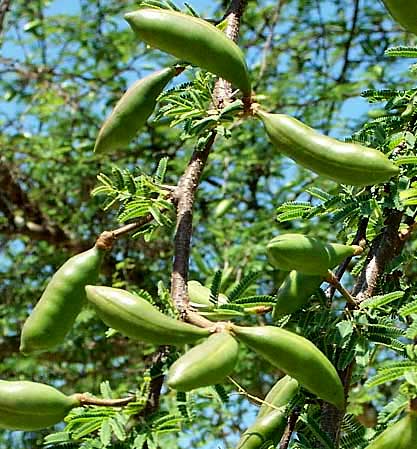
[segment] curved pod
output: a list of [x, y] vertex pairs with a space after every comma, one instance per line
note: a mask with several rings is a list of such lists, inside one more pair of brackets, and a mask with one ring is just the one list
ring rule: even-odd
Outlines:
[[167, 382], [170, 388], [180, 391], [189, 391], [198, 388], [223, 382], [226, 377], [232, 372], [237, 362], [239, 349], [239, 343], [227, 332], [212, 334], [207, 340], [188, 351], [173, 364], [169, 370]]
[[295, 379], [305, 388], [322, 399], [343, 410], [345, 402], [344, 390], [336, 369], [326, 357], [315, 345], [305, 338], [280, 328], [271, 326], [255, 327], [241, 327], [232, 325], [232, 329], [237, 338], [272, 364]]
[[399, 168], [392, 163], [382, 152], [353, 143], [344, 143], [319, 133], [296, 119], [283, 114], [273, 114], [258, 110], [256, 113], [261, 120], [270, 139], [280, 152], [289, 157], [299, 164], [321, 175], [343, 184], [363, 186], [385, 182], [399, 173]]
[[71, 409], [80, 405], [77, 395], [67, 396], [54, 388], [44, 384], [26, 381], [0, 381], [0, 428], [14, 430], [18, 430], [31, 431], [43, 429], [62, 421]]
[[299, 389], [299, 385], [297, 381], [289, 376], [287, 374], [275, 384], [268, 393], [264, 399], [264, 402], [260, 408], [258, 413], [257, 418], [258, 419], [264, 416], [275, 409], [269, 405], [276, 407], [281, 407], [286, 405], [294, 398], [297, 393]]
[[154, 110], [157, 98], [171, 79], [177, 74], [177, 69], [171, 67], [153, 73], [135, 83], [126, 91], [102, 126], [95, 143], [94, 151], [99, 152], [112, 151], [128, 145], [135, 136], [137, 132], [145, 123]]
[[232, 310], [216, 308], [215, 309], [211, 309], [206, 311], [199, 311], [198, 313], [208, 319], [212, 321], [227, 321], [235, 319], [240, 317], [244, 317], [246, 313], [235, 310]]
[[120, 289], [101, 286], [86, 286], [87, 299], [94, 305], [99, 316], [105, 324], [120, 332], [128, 337], [155, 344], [161, 345], [182, 344], [193, 343], [200, 339], [210, 335], [210, 331], [169, 317], [165, 315], [143, 298]]
[[395, 20], [407, 30], [417, 35], [417, 5], [414, 1], [406, 0], [382, 0], [385, 5], [387, 9]]
[[236, 449], [262, 449], [267, 442], [270, 442], [274, 447], [278, 444], [282, 437], [286, 428], [287, 422], [287, 417], [284, 410], [279, 411], [275, 410], [256, 420], [254, 424], [247, 429], [243, 434], [238, 444]]
[[94, 246], [93, 248], [72, 257], [63, 264], [53, 276], [31, 314], [23, 325], [21, 337], [20, 351], [26, 354], [38, 351], [47, 351], [64, 342], [65, 337], [72, 327], [86, 300], [86, 295], [84, 289], [86, 285], [97, 280], [103, 256], [105, 251]]
[[250, 96], [251, 90], [249, 75], [244, 56], [239, 47], [221, 31], [206, 21], [182, 13], [160, 9], [152, 9], [144, 8], [126, 14], [125, 18], [137, 36], [151, 46], [173, 55], [178, 58], [187, 61], [213, 73], [225, 79], [241, 90], [246, 96]]
[[271, 264], [276, 268], [287, 271], [295, 270], [301, 273], [316, 275], [327, 276], [327, 271], [342, 262], [345, 258], [360, 254], [364, 251], [361, 247], [354, 245], [348, 245], [329, 243], [325, 243], [318, 239], [300, 234], [283, 234], [274, 238], [268, 243], [267, 248], [268, 258]]
[[323, 277], [316, 275], [309, 275], [292, 270], [287, 276], [280, 287], [276, 297], [276, 302], [274, 306], [272, 318], [276, 320], [284, 316], [295, 312], [303, 307], [314, 293], [319, 287], [323, 281]]
[[408, 415], [389, 427], [376, 438], [366, 449], [415, 449], [417, 444], [417, 412], [410, 411]]
[[265, 398], [265, 402], [262, 406], [255, 421], [243, 434], [238, 444], [237, 449], [260, 449], [267, 441], [271, 441], [274, 446], [280, 441], [287, 425], [287, 414], [286, 407], [297, 394], [299, 389], [298, 382], [286, 375], [285, 377], [278, 381]]
[[[210, 289], [204, 286], [198, 281], [190, 280], [187, 284], [189, 300], [191, 305], [197, 308], [214, 308], [215, 304], [210, 301], [211, 291]], [[218, 301], [219, 305], [228, 303], [228, 299], [225, 295], [220, 293], [218, 296]]]

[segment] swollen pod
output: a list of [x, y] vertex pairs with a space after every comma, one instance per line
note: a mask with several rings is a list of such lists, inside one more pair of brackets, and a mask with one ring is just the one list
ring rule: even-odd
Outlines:
[[85, 286], [97, 280], [104, 252], [96, 246], [72, 257], [61, 266], [53, 276], [31, 314], [23, 325], [21, 337], [20, 351], [26, 354], [38, 351], [47, 351], [64, 342], [66, 336], [72, 327], [86, 300]]
[[170, 368], [167, 381], [169, 387], [181, 391], [189, 391], [193, 389], [215, 384], [222, 383], [227, 376], [232, 372], [237, 362], [239, 347], [238, 342], [227, 332], [221, 332], [212, 335], [202, 343], [194, 347], [177, 360]]
[[107, 325], [112, 328], [131, 338], [159, 345], [185, 344], [195, 342], [200, 339], [210, 335], [210, 331], [169, 317], [165, 315], [143, 298], [120, 289], [102, 286], [86, 286], [87, 299], [94, 305], [98, 315], [103, 321]]
[[281, 407], [287, 404], [294, 398], [297, 393], [299, 389], [299, 385], [297, 381], [289, 376], [287, 374], [275, 384], [264, 398], [264, 402], [260, 408], [257, 416], [257, 420], [270, 412], [275, 409], [269, 405], [273, 405], [275, 407]]
[[312, 343], [303, 337], [283, 329], [271, 326], [253, 327], [243, 327], [232, 325], [231, 329], [238, 339], [273, 365], [298, 381], [300, 385], [319, 397], [343, 410], [345, 401], [344, 390], [336, 369], [321, 351]]
[[393, 425], [389, 427], [376, 438], [366, 449], [415, 449], [417, 446], [417, 412], [413, 411], [410, 411], [407, 416], [401, 419]]
[[318, 288], [323, 281], [323, 277], [318, 275], [309, 275], [293, 270], [287, 275], [276, 296], [276, 302], [273, 311], [273, 319], [276, 320], [285, 315], [293, 313], [303, 307]]
[[392, 177], [399, 173], [399, 168], [392, 163], [382, 152], [353, 143], [344, 143], [319, 133], [296, 119], [283, 114], [272, 114], [259, 110], [255, 113], [262, 121], [269, 138], [279, 151], [299, 164], [321, 175], [343, 184], [363, 186], [386, 182]]
[[417, 35], [417, 4], [415, 1], [405, 0], [382, 0], [388, 10], [394, 19], [407, 30]]
[[296, 395], [299, 389], [298, 382], [288, 376], [286, 376], [274, 386], [265, 398], [265, 402], [262, 406], [255, 421], [243, 434], [238, 444], [237, 449], [260, 449], [267, 441], [271, 441], [274, 446], [280, 441], [287, 425], [287, 420], [286, 407]]
[[154, 110], [157, 98], [171, 79], [177, 74], [177, 69], [171, 67], [156, 72], [138, 81], [126, 91], [102, 126], [95, 143], [94, 152], [102, 152], [115, 150], [127, 145], [135, 136], [138, 130], [143, 127], [147, 120]]
[[[212, 308], [216, 305], [210, 301], [211, 291], [210, 289], [204, 286], [198, 281], [190, 280], [187, 284], [189, 299], [191, 305], [197, 308]], [[220, 293], [218, 296], [218, 303], [219, 305], [227, 303], [228, 299], [225, 295]]]
[[354, 245], [346, 245], [330, 243], [325, 243], [315, 238], [300, 234], [283, 234], [274, 238], [268, 243], [267, 248], [268, 258], [271, 264], [276, 268], [287, 271], [295, 270], [305, 274], [326, 276], [329, 269], [330, 269], [342, 262], [347, 257], [360, 254], [364, 251], [361, 247]]
[[251, 92], [251, 86], [249, 74], [243, 54], [239, 47], [221, 31], [206, 21], [192, 16], [177, 12], [163, 9], [152, 9], [144, 8], [126, 14], [125, 18], [137, 36], [152, 47], [159, 49], [178, 58], [189, 62], [213, 73], [225, 79], [241, 90], [245, 95], [249, 96]]
[[44, 384], [26, 381], [0, 381], [0, 428], [12, 430], [18, 430], [31, 431], [43, 429], [62, 421], [71, 409], [80, 405], [77, 395], [67, 396], [54, 388]]
[[278, 411], [279, 410], [274, 410], [261, 418], [256, 420], [254, 424], [247, 429], [243, 434], [238, 444], [236, 449], [262, 449], [268, 441], [274, 448], [279, 443], [284, 433], [287, 423], [287, 418], [284, 410]]

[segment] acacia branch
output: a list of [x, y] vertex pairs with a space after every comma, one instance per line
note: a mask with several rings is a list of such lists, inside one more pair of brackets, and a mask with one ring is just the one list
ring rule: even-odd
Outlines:
[[[366, 241], [366, 233], [369, 221], [369, 217], [364, 217], [359, 220], [358, 228], [355, 236], [350, 245], [360, 245], [361, 243]], [[335, 272], [335, 276], [337, 280], [341, 280], [350, 263], [354, 256], [350, 256], [345, 259]], [[335, 286], [331, 285], [326, 292], [327, 297], [332, 300], [336, 290]]]
[[134, 396], [130, 396], [125, 398], [119, 399], [101, 399], [93, 397], [88, 394], [84, 393], [85, 394], [76, 394], [77, 399], [80, 401], [80, 405], [85, 406], [91, 405], [95, 406], [110, 407], [122, 407], [127, 405], [135, 400], [137, 398]]
[[[385, 211], [386, 220], [384, 229], [373, 241], [364, 267], [353, 289], [353, 294], [356, 299], [356, 303], [359, 304], [366, 299], [373, 296], [379, 280], [383, 274], [388, 263], [396, 257], [401, 251], [404, 245], [405, 241], [400, 239], [399, 230], [403, 215], [400, 211], [390, 209]], [[332, 405], [324, 402], [322, 405], [322, 415], [321, 424], [322, 428], [336, 444], [337, 448], [339, 443], [342, 420], [345, 412], [339, 410]], [[345, 390], [345, 397], [348, 396], [354, 365], [353, 361], [346, 369], [339, 373]], [[348, 303], [346, 308], [351, 309], [352, 305]]]
[[300, 414], [299, 410], [294, 410], [290, 415], [288, 418], [288, 422], [283, 436], [280, 443], [279, 448], [280, 449], [288, 449], [291, 439], [293, 433], [298, 420], [298, 418]]
[[29, 196], [22, 186], [16, 173], [14, 173], [13, 169], [5, 160], [0, 158], [0, 210], [8, 220], [7, 224], [2, 226], [0, 230], [1, 234], [10, 235], [20, 234], [28, 236], [32, 239], [39, 240], [45, 240], [54, 245], [80, 251], [86, 249], [84, 243], [80, 242], [58, 224], [50, 220], [39, 207]]
[[4, 22], [6, 14], [10, 8], [11, 2], [11, 0], [2, 0], [0, 4], [0, 37], [3, 32], [4, 24]]
[[[177, 187], [172, 195], [172, 201], [177, 205], [177, 218], [176, 233], [174, 243], [174, 256], [173, 271], [171, 277], [171, 294], [175, 306], [184, 320], [193, 321], [194, 314], [188, 310], [189, 304], [187, 289], [188, 272], [192, 230], [193, 207], [196, 193], [204, 169], [215, 140], [217, 133], [212, 130], [203, 149], [195, 149], [184, 173], [180, 179]], [[152, 378], [147, 403], [142, 413], [138, 416], [132, 418], [134, 423], [142, 416], [148, 416], [158, 409], [164, 375], [160, 374]], [[228, 24], [226, 30], [226, 35], [233, 40], [237, 39], [241, 17], [247, 0], [232, 0], [227, 17]], [[223, 104], [230, 98], [231, 92], [230, 84], [223, 80], [218, 79], [215, 86], [215, 105]], [[161, 347], [154, 357], [154, 366], [164, 362], [168, 351], [167, 347]], [[198, 315], [198, 324], [202, 326], [213, 326], [212, 322]], [[144, 449], [149, 448], [145, 442]]]
[[[203, 149], [195, 149], [185, 171], [178, 184], [178, 186], [174, 195], [177, 200], [177, 225], [174, 246], [174, 259], [173, 270], [171, 278], [171, 293], [175, 306], [183, 318], [187, 317], [188, 304], [187, 285], [192, 229], [193, 207], [197, 190], [199, 185], [199, 181], [214, 143], [217, 133], [212, 131]], [[240, 20], [247, 2], [246, 0], [232, 0], [227, 15], [227, 25], [225, 33], [230, 39], [236, 41], [239, 33]], [[214, 92], [214, 103], [218, 106], [225, 105], [231, 98], [232, 93], [230, 83], [222, 79], [218, 79], [215, 85]]]

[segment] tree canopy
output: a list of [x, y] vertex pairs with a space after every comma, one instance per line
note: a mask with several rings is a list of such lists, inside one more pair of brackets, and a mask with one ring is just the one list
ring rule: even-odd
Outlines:
[[[178, 187], [196, 184], [196, 198], [191, 203], [193, 229], [188, 278], [209, 287], [214, 298], [221, 292], [230, 299], [229, 307], [217, 308], [238, 324], [279, 326], [304, 336], [321, 349], [337, 369], [349, 392], [349, 404], [344, 413], [307, 393], [291, 410], [287, 428], [293, 436], [290, 448], [364, 448], [375, 434], [397, 419], [417, 390], [415, 343], [417, 338], [415, 289], [416, 147], [415, 57], [416, 37], [404, 31], [378, 2], [367, 0], [344, 1], [266, 0], [255, 2], [182, 2], [83, 0], [75, 2], [3, 0], [0, 4], [1, 33], [0, 184], [0, 328], [1, 380], [29, 380], [50, 384], [68, 394], [88, 392], [109, 400], [135, 394], [137, 399], [122, 409], [94, 407], [71, 412], [67, 425], [36, 432], [0, 431], [0, 448], [73, 447], [81, 448], [234, 447], [258, 411], [259, 402], [284, 373], [242, 345], [231, 379], [222, 386], [208, 387], [184, 394], [161, 386], [162, 376], [183, 351], [132, 340], [106, 327], [89, 305], [82, 310], [65, 342], [54, 350], [26, 357], [19, 353], [21, 328], [52, 276], [67, 259], [92, 247], [100, 233], [143, 219], [134, 232], [119, 237], [104, 260], [98, 283], [139, 293], [171, 317], [184, 318], [180, 292], [172, 292], [173, 259], [178, 263], [178, 203], [169, 196]], [[94, 153], [93, 149], [100, 127], [124, 92], [135, 81], [178, 61], [138, 40], [122, 16], [140, 6], [158, 6], [200, 16], [226, 31], [237, 3], [243, 12], [237, 41], [247, 60], [256, 102], [269, 112], [288, 114], [324, 134], [376, 148], [392, 158], [401, 169], [401, 175], [377, 186], [355, 187], [334, 182], [296, 164], [271, 144], [259, 119], [241, 113], [245, 106], [240, 95], [222, 97], [216, 76], [195, 66], [186, 68], [159, 97], [157, 109], [131, 144], [110, 153]], [[266, 245], [276, 235], [297, 232], [327, 241], [364, 246], [363, 256], [347, 259], [335, 269], [335, 279], [312, 291], [313, 300], [298, 311], [273, 320], [270, 312], [280, 286], [289, 272], [275, 268], [267, 259]], [[186, 176], [192, 161], [205, 156], [200, 179]], [[156, 379], [160, 382], [158, 394], [148, 401]]]

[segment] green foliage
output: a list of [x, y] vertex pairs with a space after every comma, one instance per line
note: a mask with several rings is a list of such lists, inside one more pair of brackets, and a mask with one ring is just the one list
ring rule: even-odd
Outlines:
[[180, 85], [161, 94], [159, 100], [162, 104], [157, 117], [160, 119], [164, 117], [169, 118], [171, 127], [181, 125], [183, 130], [179, 138], [185, 140], [196, 138], [198, 139], [196, 144], [197, 148], [202, 148], [206, 143], [211, 132], [216, 131], [217, 134], [227, 137], [230, 137], [229, 127], [233, 124], [234, 118], [242, 111], [243, 107], [241, 100], [237, 100], [226, 106], [222, 110], [212, 105], [212, 93], [214, 85], [214, 76], [197, 70], [195, 78], [191, 82]]
[[159, 162], [155, 176], [149, 176], [143, 173], [138, 168], [134, 171], [139, 172], [135, 177], [130, 170], [126, 169], [122, 170], [117, 167], [113, 167], [111, 177], [102, 173], [98, 175], [98, 180], [101, 184], [92, 191], [92, 195], [105, 195], [104, 211], [116, 205], [118, 206], [118, 220], [122, 223], [138, 221], [146, 217], [150, 217], [154, 220], [144, 224], [132, 237], [136, 237], [144, 235], [148, 240], [157, 227], [169, 226], [172, 222], [169, 216], [166, 212], [174, 210], [172, 204], [168, 199], [171, 192], [163, 184], [167, 167], [167, 159], [165, 158]]
[[341, 432], [342, 430], [341, 442], [340, 446], [344, 449], [361, 449], [367, 446], [369, 441], [366, 435], [366, 428], [352, 415], [345, 415], [342, 425]]
[[[118, 242], [103, 271], [102, 283], [116, 282], [140, 293], [171, 316], [178, 316], [167, 289], [172, 261], [170, 186], [163, 183], [177, 184], [192, 147], [203, 147], [213, 130], [219, 137], [203, 177], [195, 207], [192, 263], [190, 271], [192, 278], [208, 278], [214, 302], [223, 291], [231, 301], [212, 310], [236, 312], [235, 318], [247, 324], [271, 319], [268, 314], [259, 319], [248, 309], [273, 305], [277, 287], [285, 274], [272, 270], [265, 261], [264, 244], [275, 233], [297, 230], [335, 241], [351, 241], [362, 218], [370, 221], [365, 236], [369, 246], [384, 227], [389, 209], [404, 213], [403, 228], [416, 217], [416, 89], [407, 85], [409, 75], [415, 78], [415, 65], [407, 75], [401, 74], [403, 61], [381, 58], [388, 42], [403, 44], [402, 34], [384, 28], [387, 17], [372, 1], [359, 10], [356, 24], [350, 32], [351, 7], [337, 0], [328, 13], [322, 5], [296, 0], [287, 1], [274, 25], [274, 1], [249, 2], [243, 22], [240, 44], [247, 49], [258, 100], [265, 108], [295, 115], [314, 127], [341, 136], [358, 129], [363, 120], [346, 103], [364, 89], [363, 97], [372, 104], [386, 103], [351, 139], [381, 149], [402, 168], [400, 180], [360, 190], [312, 177], [310, 173], [285, 161], [269, 144], [259, 123], [241, 118], [242, 102], [235, 101], [221, 109], [212, 105], [213, 77], [196, 69], [187, 70], [188, 81], [161, 95], [159, 112], [130, 150], [107, 161], [91, 153], [100, 123], [133, 74], [168, 63], [167, 58], [135, 42], [130, 32], [119, 23], [123, 12], [142, 6], [181, 9], [171, 1], [118, 2], [81, 0], [79, 11], [56, 14], [50, 3], [15, 1], [8, 15], [0, 88], [4, 107], [2, 111], [0, 227], [2, 231], [0, 334], [3, 377], [38, 378], [61, 385], [67, 391], [96, 391], [104, 378], [116, 385], [114, 394], [102, 383], [103, 397], [121, 397], [133, 388], [137, 400], [123, 409], [89, 407], [73, 411], [64, 431], [46, 436], [47, 447], [95, 449], [111, 448], [163, 448], [227, 446], [247, 423], [235, 417], [245, 416], [252, 407], [245, 399], [235, 395], [228, 384], [181, 396], [164, 390], [160, 411], [131, 426], [128, 421], [142, 412], [149, 392], [150, 379], [163, 373], [176, 355], [171, 352], [164, 361], [150, 370], [152, 348], [129, 344], [122, 336], [108, 343], [91, 310], [85, 310], [63, 348], [43, 359], [21, 358], [17, 353], [19, 328], [51, 274], [76, 250], [90, 246], [100, 231], [115, 228], [115, 217], [121, 224], [152, 219], [135, 233], [138, 240]], [[378, 409], [380, 430], [405, 409], [408, 399], [415, 395], [415, 354], [413, 342], [417, 335], [415, 285], [415, 243], [412, 235], [400, 257], [387, 266], [376, 294], [353, 312], [345, 311], [343, 298], [336, 292], [331, 308], [328, 292], [320, 289], [303, 310], [282, 319], [278, 324], [312, 339], [342, 371], [355, 361], [352, 383], [363, 384], [370, 371], [376, 375], [350, 401], [356, 415], [365, 399]], [[321, 428], [321, 415], [314, 397], [296, 404], [302, 413], [291, 449], [333, 447]], [[233, 376], [251, 391], [263, 392], [272, 381], [270, 367], [242, 349], [241, 361]], [[346, 416], [343, 424], [342, 449], [363, 448], [371, 435], [353, 416]], [[1, 433], [0, 448], [39, 448], [42, 437]], [[222, 18], [225, 2], [213, 2], [206, 13], [196, 2], [183, 8], [187, 13]], [[343, 282], [349, 289], [367, 263], [366, 254], [350, 263]], [[214, 218], [214, 207], [222, 198], [233, 199], [235, 207], [219, 219]], [[416, 58], [416, 48], [395, 47], [385, 52], [388, 56]], [[11, 169], [21, 194], [3, 176], [4, 167]], [[93, 199], [88, 198], [98, 172], [102, 173]], [[271, 226], [273, 211], [277, 209], [277, 223]], [[180, 430], [185, 440], [176, 439]], [[155, 172], [155, 159], [161, 160]]]

